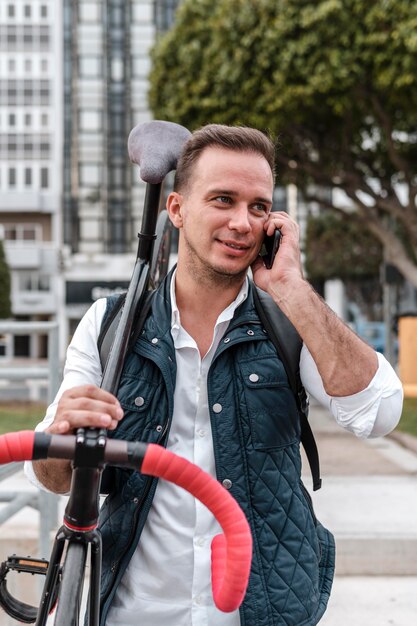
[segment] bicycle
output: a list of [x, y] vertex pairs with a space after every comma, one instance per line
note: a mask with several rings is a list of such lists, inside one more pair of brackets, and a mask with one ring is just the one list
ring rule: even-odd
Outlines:
[[[49, 458], [70, 459], [73, 463], [71, 489], [62, 525], [56, 534], [50, 560], [11, 557], [0, 566], [0, 604], [13, 617], [25, 623], [35, 622], [35, 626], [45, 626], [49, 614], [57, 603], [54, 625], [59, 626], [78, 626], [88, 549], [90, 545], [91, 571], [87, 612], [89, 626], [98, 626], [101, 567], [101, 536], [97, 528], [101, 477], [106, 465], [128, 468], [168, 480], [184, 488], [204, 503], [219, 521], [224, 533], [215, 537], [212, 543], [212, 587], [215, 604], [222, 611], [233, 611], [239, 607], [245, 594], [249, 577], [252, 552], [252, 540], [249, 525], [238, 504], [224, 487], [198, 467], [158, 445], [108, 439], [105, 430], [91, 429], [78, 429], [75, 435], [51, 435], [39, 432], [25, 431], [0, 436], [0, 464], [18, 461]], [[165, 275], [168, 267], [169, 227], [166, 212], [158, 212], [162, 181], [176, 166], [177, 158], [190, 132], [177, 124], [157, 121], [138, 125], [130, 133], [128, 147], [131, 161], [139, 165], [141, 177], [147, 184], [137, 257], [117, 329], [104, 370], [101, 387], [112, 393], [116, 393], [123, 364], [134, 329], [135, 321], [150, 285], [154, 288]], [[45, 574], [45, 582], [38, 609], [18, 601], [7, 591], [6, 576], [9, 570]]]
[[[21, 431], [0, 436], [0, 463], [46, 458], [75, 459], [88, 455], [90, 466], [95, 468], [97, 477], [105, 464], [132, 469], [151, 476], [163, 478], [184, 488], [206, 505], [218, 520], [224, 532], [212, 540], [212, 585], [215, 604], [222, 611], [229, 612], [239, 607], [245, 594], [250, 570], [252, 543], [249, 524], [237, 503], [224, 487], [208, 474], [193, 464], [158, 445], [118, 440], [103, 440], [102, 435], [96, 432], [80, 429], [75, 436], [53, 435], [30, 431]], [[44, 626], [57, 599], [57, 610], [54, 624], [58, 626], [77, 626], [87, 555], [87, 547], [91, 543], [91, 571], [88, 622], [91, 626], [97, 626], [99, 618], [99, 589], [101, 569], [101, 546], [100, 535], [97, 529], [98, 511], [98, 500], [94, 496], [94, 491], [87, 486], [84, 493], [71, 493], [65, 513], [63, 526], [58, 530], [46, 574], [46, 578], [39, 609], [13, 601], [4, 584], [1, 596], [10, 604], [12, 616], [26, 623], [36, 622], [36, 626]], [[23, 568], [18, 571], [31, 571]]]

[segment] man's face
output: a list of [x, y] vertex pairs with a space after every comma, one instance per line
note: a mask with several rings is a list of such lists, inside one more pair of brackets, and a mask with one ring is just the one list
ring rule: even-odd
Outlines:
[[217, 147], [209, 147], [204, 150], [194, 167], [190, 182], [182, 193], [173, 193], [168, 200], [168, 207], [176, 205], [174, 223], [180, 230], [179, 262], [185, 261], [194, 265], [197, 272], [200, 268], [221, 276], [242, 276], [258, 255], [264, 233], [264, 226], [272, 205], [273, 179], [269, 164], [261, 155], [251, 152], [238, 152]]

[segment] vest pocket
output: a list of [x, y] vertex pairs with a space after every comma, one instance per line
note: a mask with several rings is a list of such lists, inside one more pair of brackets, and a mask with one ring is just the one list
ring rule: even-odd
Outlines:
[[240, 372], [243, 383], [243, 391], [254, 448], [258, 450], [268, 450], [286, 447], [299, 441], [300, 433], [299, 418], [296, 403], [288, 382], [283, 364], [276, 358], [260, 358], [240, 363]]
[[124, 375], [121, 379], [118, 392], [118, 397], [121, 405], [124, 411], [124, 417], [118, 424], [116, 437], [121, 438], [129, 438], [133, 439], [142, 438], [148, 441], [152, 441], [160, 437], [158, 427], [160, 424], [158, 418], [158, 411], [155, 410], [155, 398], [159, 385], [141, 376], [134, 376]]

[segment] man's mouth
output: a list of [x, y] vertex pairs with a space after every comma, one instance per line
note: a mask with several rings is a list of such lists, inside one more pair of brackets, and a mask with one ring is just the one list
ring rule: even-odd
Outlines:
[[222, 241], [223, 244], [228, 247], [235, 250], [245, 250], [249, 249], [249, 246], [241, 243], [232, 242], [226, 241]]

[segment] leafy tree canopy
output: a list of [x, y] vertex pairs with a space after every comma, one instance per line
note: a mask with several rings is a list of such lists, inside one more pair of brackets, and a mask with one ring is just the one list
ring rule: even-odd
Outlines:
[[9, 318], [11, 315], [10, 286], [10, 274], [8, 265], [6, 260], [2, 241], [0, 239], [0, 319]]
[[250, 125], [269, 132], [278, 139], [277, 161], [280, 183], [295, 182], [307, 198], [317, 199], [314, 189], [323, 186], [341, 189], [326, 206], [341, 211], [357, 211], [357, 217], [383, 244], [389, 259], [410, 280], [417, 286], [417, 270], [415, 259], [417, 248], [417, 3], [408, 0], [278, 0], [182, 0], [173, 29], [159, 39], [154, 49], [149, 100], [156, 118], [175, 121], [192, 129], [210, 122]]

